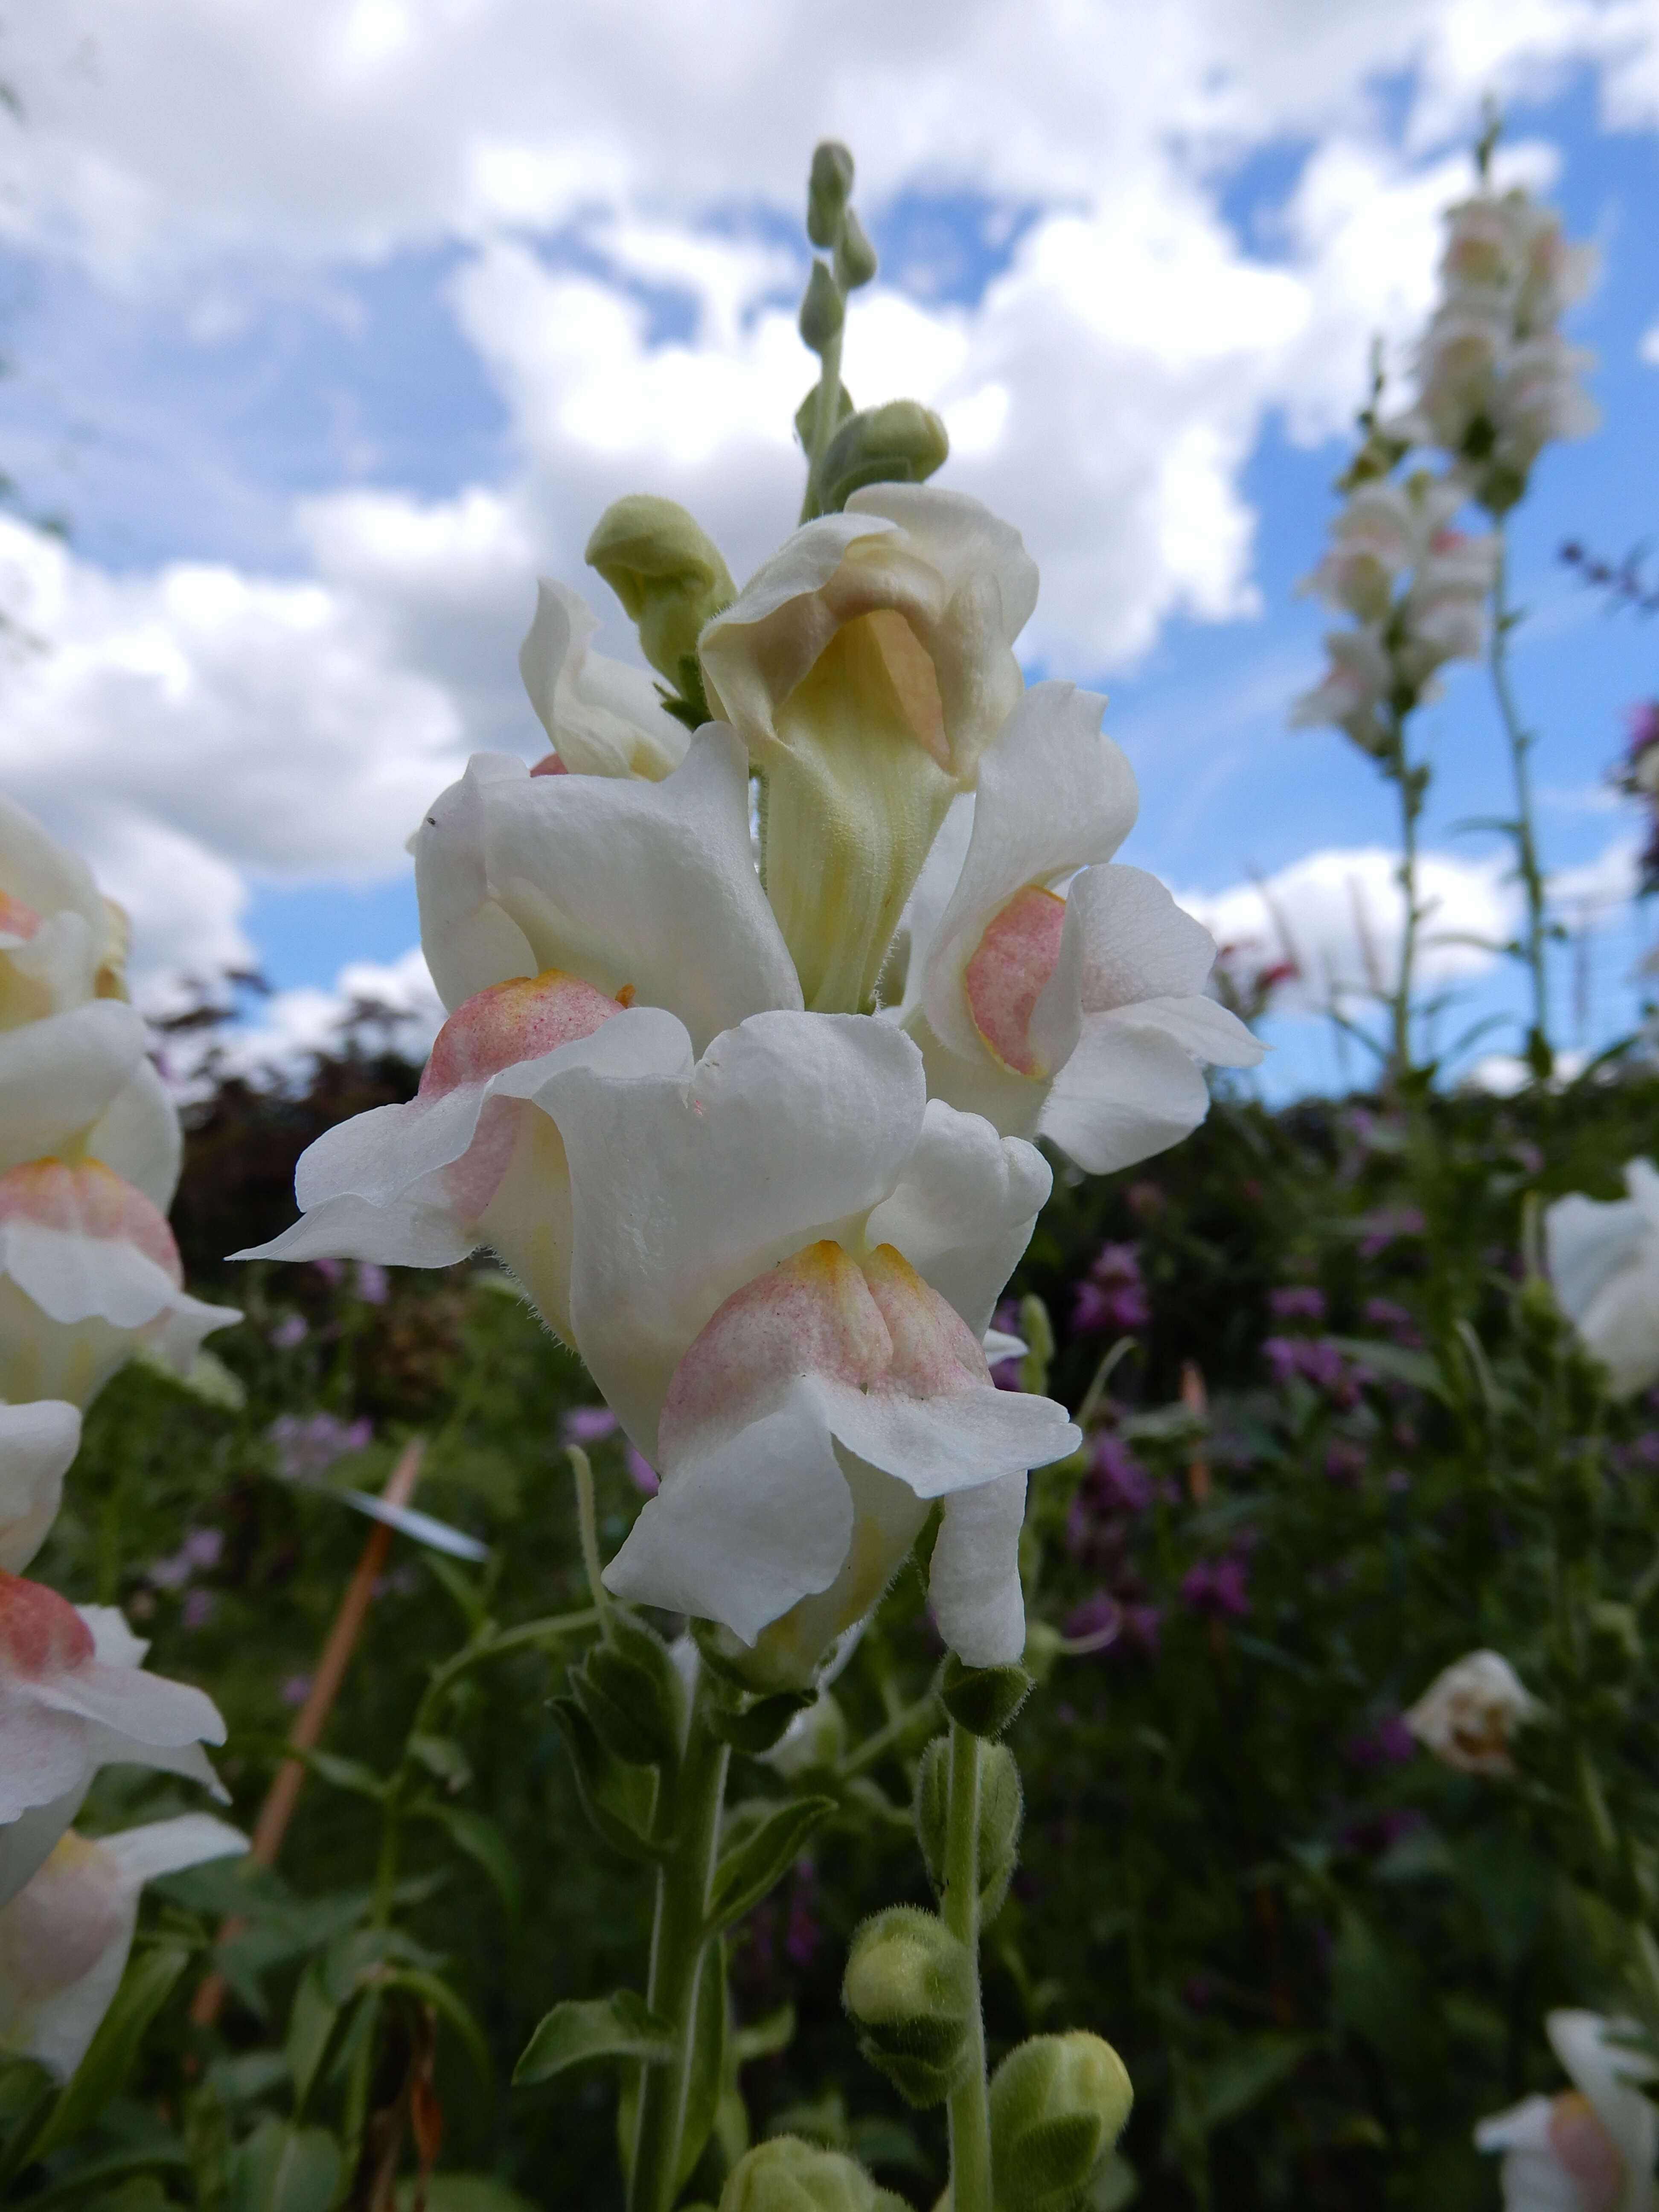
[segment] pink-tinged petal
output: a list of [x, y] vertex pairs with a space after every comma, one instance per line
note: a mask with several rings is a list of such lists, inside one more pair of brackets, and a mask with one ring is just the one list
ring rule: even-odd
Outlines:
[[50, 1588], [9, 1573], [0, 1573], [0, 1675], [9, 1680], [21, 1678], [37, 1683], [49, 1674], [94, 1664], [94, 1636], [72, 1604]]
[[566, 775], [571, 773], [556, 750], [551, 750], [532, 765], [529, 771], [532, 777]]
[[1030, 1026], [1036, 1004], [1058, 962], [1066, 911], [1065, 900], [1039, 885], [1029, 885], [1015, 894], [988, 925], [963, 970], [963, 984], [972, 1019], [982, 1041], [1005, 1066], [1026, 1077], [1048, 1076], [1054, 1071], [1041, 1063], [1032, 1048]]
[[781, 1402], [804, 1375], [822, 1376], [860, 1391], [873, 1388], [887, 1376], [894, 1351], [881, 1310], [864, 1274], [838, 1243], [821, 1239], [752, 1281], [727, 1298], [691, 1344], [677, 1369], [663, 1408], [659, 1433], [661, 1460], [668, 1471], [688, 1446], [705, 1455]]
[[1551, 2101], [1549, 2142], [1552, 2151], [1578, 2192], [1583, 2212], [1618, 2212], [1625, 2194], [1626, 2174], [1619, 2151], [1588, 2097], [1576, 2091], [1556, 2095]]
[[26, 943], [33, 938], [40, 927], [41, 915], [22, 901], [0, 890], [0, 936], [10, 939], [15, 944]]
[[571, 1314], [576, 1345], [603, 1394], [647, 1458], [660, 1468], [656, 1425], [675, 1370], [695, 1337], [727, 1297], [778, 1262], [824, 1237], [855, 1246], [870, 1209], [892, 1191], [915, 1146], [927, 1102], [920, 1054], [902, 1034], [867, 1018], [776, 1012], [756, 1016], [717, 1039], [690, 1072], [667, 1079], [611, 1080], [580, 1070], [562, 1080], [550, 1106], [568, 1152], [574, 1206]]
[[139, 1191], [96, 1161], [71, 1165], [50, 1158], [37, 1160], [0, 1175], [0, 1231], [15, 1222], [79, 1238], [127, 1245], [152, 1263], [175, 1288], [182, 1285], [183, 1273], [177, 1247], [164, 1215]]
[[62, 1492], [63, 1477], [78, 1449], [82, 1420], [77, 1408], [62, 1401], [45, 1400], [30, 1404], [0, 1406], [0, 1571], [17, 1576], [42, 1543], [55, 1517]]
[[929, 1601], [945, 1643], [970, 1667], [991, 1667], [1017, 1663], [1025, 1647], [1025, 1623], [1018, 1563], [1018, 1545], [1024, 1512], [1028, 1480], [1022, 1473], [948, 1496], [929, 1567]]
[[929, 1098], [919, 1141], [896, 1188], [868, 1217], [866, 1236], [872, 1244], [890, 1244], [981, 1335], [1010, 1273], [1027, 1245], [1038, 1213], [1052, 1188], [1052, 1172], [1039, 1152], [1017, 1138], [1003, 1138], [980, 1115], [958, 1112], [940, 1100]]
[[[861, 1271], [870, 1297], [885, 1325], [890, 1348], [884, 1375], [870, 1377], [883, 1388], [921, 1399], [991, 1383], [980, 1337], [938, 1292], [927, 1285], [904, 1256], [890, 1245], [881, 1245], [863, 1261]], [[854, 1380], [851, 1376], [836, 1376], [836, 1380]]]
[[[1019, 1068], [1028, 1058], [1030, 1017], [1059, 959], [1059, 922], [1025, 897], [1032, 890], [1054, 890], [1080, 869], [1110, 858], [1133, 824], [1139, 803], [1133, 775], [1121, 751], [1099, 729], [1104, 699], [1066, 684], [1046, 680], [1024, 693], [980, 762], [972, 830], [957, 880], [926, 951], [920, 1004], [937, 1038], [950, 1050], [971, 1060], [982, 1054], [988, 1034], [1005, 1066]], [[1012, 902], [1021, 902], [1001, 928], [1007, 940], [1002, 961], [1013, 963], [1020, 986], [1034, 983], [1023, 1025], [1007, 1007], [1010, 987], [994, 983], [999, 940], [994, 934], [981, 966], [981, 994], [994, 1019], [988, 1033], [971, 1002], [964, 972]], [[1066, 1010], [1051, 1011], [1044, 1047], [1061, 1057], [1069, 1045]], [[1055, 942], [1043, 955], [1044, 931], [1053, 931]], [[1026, 931], [1037, 932], [1037, 943], [1021, 947]], [[1068, 1014], [1074, 1035], [1077, 1009]]]
[[513, 1065], [540, 1058], [564, 1045], [586, 1036], [623, 1010], [618, 1001], [575, 977], [551, 969], [532, 978], [513, 978], [479, 992], [451, 1014], [440, 1030], [420, 1080], [418, 1097], [434, 1102], [465, 1085], [482, 1083]]
[[[1654, 2201], [1654, 2167], [1659, 2154], [1659, 2114], [1640, 2085], [1652, 2083], [1658, 2069], [1646, 2052], [1628, 2047], [1622, 2039], [1632, 2024], [1611, 2021], [1586, 2010], [1563, 2008], [1547, 2014], [1545, 2026], [1553, 2047], [1578, 2090], [1586, 2097], [1622, 2165], [1625, 2181], [1636, 2185], [1627, 2198], [1616, 2194], [1609, 2202], [1621, 2212], [1648, 2212]], [[1591, 2130], [1571, 2121], [1559, 2131], [1553, 2114], [1552, 2137], [1559, 2155], [1581, 2181], [1606, 2167], [1598, 2159]], [[1582, 2161], [1582, 2170], [1571, 2165], [1569, 2150]], [[1602, 2212], [1602, 2206], [1591, 2197], [1594, 2212]]]

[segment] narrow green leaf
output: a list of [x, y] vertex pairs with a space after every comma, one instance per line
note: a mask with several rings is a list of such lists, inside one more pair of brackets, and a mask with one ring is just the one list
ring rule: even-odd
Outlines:
[[460, 2039], [481, 2087], [488, 2094], [494, 2090], [494, 2070], [486, 2040], [471, 2010], [451, 1985], [436, 1973], [418, 1969], [400, 1969], [388, 1974], [380, 1986], [388, 1990], [403, 1990], [421, 1998], [455, 2030]]
[[765, 1820], [742, 1844], [722, 1858], [715, 1871], [708, 1921], [711, 1934], [721, 1932], [753, 1907], [796, 1859], [811, 1835], [836, 1809], [836, 1800], [822, 1796], [809, 1796], [787, 1802]]
[[301, 2116], [337, 2028], [342, 2008], [325, 1988], [318, 1966], [313, 1961], [301, 1975], [295, 1992], [285, 2041], [285, 2054], [294, 2085], [294, 2108], [296, 2118]]
[[64, 2207], [67, 2212], [88, 2203], [93, 2192], [158, 2170], [189, 2172], [194, 2162], [185, 2142], [176, 2138], [147, 2145], [142, 2148], [113, 2153], [78, 2164], [71, 2174], [27, 2199], [27, 2212], [52, 2212], [52, 2208]]
[[517, 1862], [498, 1825], [486, 1815], [472, 1810], [428, 1802], [416, 1808], [419, 1814], [442, 1829], [453, 1844], [483, 1871], [497, 1893], [510, 1924], [516, 1929], [521, 1924], [523, 1908], [522, 1883]]
[[600, 1838], [623, 1856], [653, 1862], [660, 1856], [647, 1834], [655, 1796], [655, 1781], [650, 1769], [629, 1766], [612, 1756], [601, 1741], [586, 1715], [573, 1698], [557, 1697], [551, 1700], [551, 1711], [565, 1737], [584, 1811]]
[[185, 1969], [191, 1954], [183, 1945], [164, 1944], [143, 1951], [131, 1960], [112, 2002], [33, 2148], [33, 2156], [44, 2157], [83, 2132], [122, 2088], [146, 2029]]
[[728, 2011], [725, 1946], [718, 1938], [705, 1948], [700, 1968], [692, 2045], [683, 2112], [676, 2191], [684, 2190], [698, 2164], [714, 2127], [720, 2100], [724, 2074]]
[[672, 2025], [653, 2014], [636, 1994], [623, 1990], [605, 1999], [562, 2002], [541, 2021], [514, 2072], [514, 2086], [545, 2081], [576, 2065], [595, 2062], [649, 2064], [670, 2063], [675, 2050]]
[[425, 1769], [455, 1794], [465, 1789], [472, 1778], [472, 1768], [460, 1746], [449, 1738], [416, 1733], [410, 1737], [407, 1747], [410, 1754]]
[[338, 2185], [342, 2164], [340, 2150], [332, 2135], [322, 2128], [300, 2128], [272, 2117], [264, 2121], [236, 2150], [230, 2163], [227, 2212], [329, 2212]]
[[718, 1736], [747, 1756], [759, 1756], [776, 1745], [797, 1714], [816, 1702], [817, 1692], [785, 1692], [758, 1698], [742, 1711], [717, 1707], [710, 1714], [710, 1723]]

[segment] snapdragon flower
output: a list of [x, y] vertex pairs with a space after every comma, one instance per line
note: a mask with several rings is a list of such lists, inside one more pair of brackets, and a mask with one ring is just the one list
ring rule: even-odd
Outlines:
[[1659, 1379], [1659, 1174], [1649, 1161], [1638, 1158], [1625, 1164], [1626, 1199], [1604, 1203], [1576, 1193], [1553, 1202], [1545, 1211], [1546, 1259], [1557, 1297], [1590, 1355], [1607, 1369], [1609, 1389], [1615, 1396], [1628, 1397]]
[[1547, 2014], [1546, 2027], [1551, 2044], [1575, 2087], [1551, 2096], [1534, 2094], [1504, 2112], [1480, 2121], [1474, 2134], [1478, 2149], [1500, 2154], [1504, 2212], [1652, 2212], [1656, 2199], [1654, 2166], [1659, 2149], [1659, 2113], [1637, 2085], [1653, 2077], [1652, 2061], [1613, 2039], [1613, 2032], [1627, 2026], [1587, 2011], [1563, 2009]]
[[0, 1572], [18, 1575], [28, 1565], [49, 1532], [60, 1503], [64, 1476], [79, 1449], [82, 1416], [76, 1407], [62, 1401], [46, 1399], [21, 1405], [0, 1404]]
[[0, 1907], [0, 2054], [36, 2060], [61, 2082], [79, 2066], [120, 1984], [131, 1949], [141, 1889], [149, 1880], [247, 1850], [247, 1838], [213, 1817], [195, 1813], [143, 1825], [93, 1841], [70, 1832], [63, 1835], [27, 1884]]
[[1150, 874], [1109, 861], [1133, 823], [1139, 798], [1127, 759], [1099, 728], [1103, 701], [1068, 684], [1044, 681], [1025, 694], [979, 761], [976, 796], [957, 803], [936, 843], [911, 901], [895, 961], [902, 963], [902, 991], [884, 1016], [913, 1036], [923, 1051], [931, 1093], [1018, 1136], [1047, 1135], [1091, 1173], [1124, 1167], [1179, 1140], [1202, 1120], [1209, 1104], [1201, 1063], [1251, 1066], [1264, 1051], [1243, 1024], [1204, 992], [1216, 952], [1212, 939]]
[[520, 670], [527, 693], [562, 770], [579, 775], [659, 781], [672, 772], [686, 755], [690, 733], [667, 710], [648, 672], [588, 649], [599, 622], [579, 594], [556, 580], [541, 578], [534, 619], [520, 652]]
[[1489, 1649], [1468, 1653], [1442, 1671], [1403, 1717], [1413, 1735], [1444, 1764], [1462, 1772], [1506, 1778], [1515, 1771], [1510, 1746], [1517, 1730], [1543, 1711], [1503, 1655]]

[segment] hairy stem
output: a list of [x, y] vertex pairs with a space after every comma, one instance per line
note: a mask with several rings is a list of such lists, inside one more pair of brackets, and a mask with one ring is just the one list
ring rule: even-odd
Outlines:
[[827, 342], [821, 356], [821, 373], [813, 420], [807, 481], [800, 518], [802, 523], [812, 519], [817, 511], [817, 493], [821, 465], [836, 423], [841, 380], [842, 336], [839, 331]]
[[945, 1924], [967, 1948], [974, 1966], [974, 1986], [969, 2031], [971, 2051], [966, 2077], [948, 2100], [951, 2212], [992, 2212], [992, 2165], [982, 2012], [979, 1986], [980, 1885], [978, 1838], [981, 1747], [976, 1736], [953, 1721], [951, 1729], [948, 1809], [942, 1907]]
[[1396, 1085], [1403, 1085], [1413, 1073], [1411, 1029], [1415, 961], [1421, 912], [1418, 890], [1419, 830], [1427, 780], [1426, 771], [1413, 767], [1407, 756], [1405, 717], [1396, 711], [1392, 719], [1392, 742], [1388, 770], [1401, 795], [1401, 843], [1397, 877], [1404, 902], [1404, 920], [1399, 964], [1391, 1002], [1390, 1072]]
[[1494, 692], [1510, 751], [1514, 779], [1516, 808], [1512, 831], [1517, 872], [1526, 899], [1525, 933], [1519, 950], [1532, 983], [1533, 1016], [1526, 1055], [1535, 1078], [1547, 1079], [1554, 1064], [1549, 1038], [1547, 961], [1547, 888], [1538, 854], [1528, 757], [1535, 736], [1522, 726], [1511, 686], [1508, 656], [1509, 637], [1518, 619], [1508, 599], [1507, 549], [1504, 526], [1500, 518], [1495, 524], [1498, 553], [1493, 589], [1490, 667]]
[[729, 1752], [710, 1725], [712, 1692], [707, 1671], [700, 1668], [683, 1757], [676, 1775], [665, 1774], [655, 1831], [667, 1854], [659, 1869], [646, 2002], [673, 2027], [675, 2055], [672, 2063], [644, 2069], [638, 2109], [628, 2212], [670, 2212], [677, 2190], [685, 2105], [690, 2075], [700, 1978], [709, 1954], [707, 1924], [709, 1891], [717, 1852]]

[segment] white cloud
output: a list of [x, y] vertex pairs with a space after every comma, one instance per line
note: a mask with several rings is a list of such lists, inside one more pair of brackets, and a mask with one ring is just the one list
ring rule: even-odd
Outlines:
[[314, 1054], [337, 1049], [349, 1026], [363, 1023], [374, 1044], [386, 1043], [416, 1061], [422, 1060], [444, 1018], [444, 1010], [417, 945], [392, 963], [351, 962], [341, 968], [331, 988], [302, 987], [274, 994], [248, 1018], [220, 1038], [224, 1066], [230, 1071], [258, 1077], [299, 1072]]
[[1656, 323], [1644, 335], [1639, 343], [1638, 350], [1640, 358], [1650, 366], [1659, 367], [1659, 323]]
[[[1290, 961], [1299, 973], [1276, 1003], [1286, 1012], [1354, 1011], [1359, 1000], [1391, 993], [1397, 975], [1404, 925], [1404, 898], [1397, 879], [1398, 854], [1376, 847], [1316, 850], [1259, 882], [1237, 884], [1213, 895], [1180, 895], [1180, 903], [1206, 924], [1224, 951], [1232, 947], [1250, 963]], [[1426, 853], [1419, 860], [1419, 897], [1425, 915], [1420, 925], [1415, 975], [1419, 987], [1449, 981], [1487, 969], [1514, 931], [1518, 909], [1505, 859], [1468, 862], [1444, 854]]]
[[[1013, 15], [1007, 0], [846, 0], [831, 43], [800, 0], [704, 16], [658, 0], [414, 6], [410, 0], [286, 0], [204, 10], [193, 0], [64, 0], [9, 22], [6, 60], [29, 118], [9, 143], [0, 228], [49, 279], [64, 261], [210, 331], [234, 327], [248, 296], [288, 297], [349, 262], [438, 244], [463, 249], [449, 295], [461, 330], [505, 399], [515, 458], [502, 480], [428, 500], [394, 488], [314, 493], [290, 517], [310, 574], [275, 579], [187, 560], [119, 576], [10, 525], [0, 526], [3, 601], [51, 646], [0, 666], [0, 778], [92, 860], [140, 919], [140, 969], [201, 971], [244, 958], [250, 883], [386, 879], [421, 810], [476, 745], [538, 746], [513, 665], [539, 567], [578, 580], [586, 531], [607, 499], [651, 488], [693, 507], [743, 575], [792, 522], [800, 477], [787, 426], [812, 370], [793, 327], [802, 168], [814, 138], [838, 132], [859, 152], [861, 204], [874, 213], [902, 190], [987, 194], [1005, 222], [1029, 217], [1012, 260], [970, 307], [875, 287], [848, 326], [847, 380], [861, 401], [908, 391], [942, 410], [957, 442], [951, 479], [1016, 520], [1043, 569], [1043, 595], [1025, 649], [1054, 671], [1094, 678], [1145, 653], [1171, 613], [1231, 621], [1258, 611], [1244, 469], [1273, 410], [1304, 440], [1326, 435], [1352, 415], [1373, 330], [1401, 346], [1427, 305], [1439, 209], [1467, 178], [1467, 157], [1449, 152], [1485, 91], [1538, 90], [1589, 63], [1620, 126], [1659, 123], [1659, 27], [1648, 0], [1177, 0], [1077, 9], [1042, 0]], [[1336, 973], [1364, 975], [1350, 880], [1387, 939], [1388, 857], [1325, 853], [1281, 881]], [[1241, 238], [1222, 216], [1221, 185], [1249, 152], [1304, 140], [1311, 150], [1273, 234]], [[1491, 915], [1495, 886], [1447, 860], [1444, 911]], [[296, 1036], [325, 1018], [327, 993], [268, 1011]], [[1395, 143], [1375, 90], [1382, 77], [1413, 88]], [[689, 301], [687, 332], [663, 343], [653, 315], [665, 289]], [[1548, 149], [1507, 157], [1537, 178]], [[627, 649], [609, 605], [607, 648]]]

